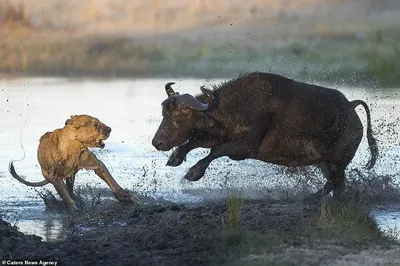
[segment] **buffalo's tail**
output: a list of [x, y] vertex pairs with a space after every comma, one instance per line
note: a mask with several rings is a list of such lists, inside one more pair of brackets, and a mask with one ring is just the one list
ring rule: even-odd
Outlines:
[[349, 103], [354, 107], [352, 108], [354, 108], [361, 104], [364, 108], [366, 112], [367, 116], [367, 138], [369, 147], [371, 154], [371, 156], [369, 161], [366, 166], [368, 170], [372, 168], [375, 164], [379, 155], [379, 151], [376, 139], [373, 136], [371, 125], [370, 111], [368, 106], [364, 101], [360, 100], [356, 100]]
[[9, 164], [9, 171], [12, 176], [19, 181], [24, 184], [33, 187], [40, 187], [50, 183], [49, 181], [45, 180], [38, 182], [31, 182], [27, 181], [17, 174], [14, 167], [13, 162], [15, 161], [11, 160]]

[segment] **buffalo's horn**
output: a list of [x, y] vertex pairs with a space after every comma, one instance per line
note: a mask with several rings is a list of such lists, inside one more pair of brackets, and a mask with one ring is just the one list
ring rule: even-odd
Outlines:
[[180, 95], [177, 99], [177, 103], [180, 104], [182, 104], [196, 111], [206, 111], [209, 109], [209, 105], [204, 103], [203, 103], [196, 98], [191, 95], [187, 94], [182, 94], [184, 95]]
[[170, 97], [176, 94], [172, 87], [170, 86], [176, 83], [172, 82], [170, 82], [166, 84], [165, 87], [166, 92], [168, 96], [169, 97]]
[[200, 86], [200, 89], [205, 95], [209, 96], [208, 97], [211, 101], [212, 104], [215, 100], [215, 97], [213, 92], [210, 90], [206, 88], [204, 87], [206, 86]]

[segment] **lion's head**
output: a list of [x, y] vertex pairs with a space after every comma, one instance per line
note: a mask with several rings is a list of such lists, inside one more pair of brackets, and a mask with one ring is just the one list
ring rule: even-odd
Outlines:
[[88, 115], [71, 115], [70, 119], [66, 120], [64, 128], [68, 127], [70, 133], [69, 134], [71, 138], [80, 142], [87, 147], [95, 147], [104, 148], [105, 146], [104, 141], [110, 136], [111, 128], [107, 126], [96, 118], [92, 117]]

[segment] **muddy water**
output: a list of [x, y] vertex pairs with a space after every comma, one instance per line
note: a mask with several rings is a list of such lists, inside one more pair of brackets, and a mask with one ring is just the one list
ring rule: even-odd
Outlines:
[[[36, 191], [14, 180], [9, 174], [7, 169], [10, 159], [21, 159], [15, 162], [16, 171], [31, 181], [40, 181], [42, 178], [36, 157], [36, 150], [40, 136], [44, 133], [63, 126], [64, 122], [70, 115], [86, 113], [98, 118], [112, 128], [111, 136], [106, 142], [106, 148], [102, 150], [93, 150], [107, 166], [117, 181], [125, 188], [156, 198], [162, 198], [178, 202], [195, 202], [212, 197], [224, 197], [233, 188], [238, 188], [246, 195], [252, 197], [262, 196], [270, 188], [277, 186], [292, 187], [294, 183], [280, 167], [251, 160], [236, 162], [223, 158], [214, 161], [202, 179], [197, 182], [191, 182], [181, 179], [189, 167], [205, 154], [207, 150], [199, 149], [191, 152], [186, 161], [177, 168], [164, 167], [170, 152], [158, 152], [151, 146], [151, 139], [159, 124], [161, 116], [161, 102], [165, 99], [164, 84], [169, 81], [176, 81], [175, 89], [182, 92], [197, 93], [200, 85], [219, 82], [215, 80], [166, 80], [162, 79], [110, 80], [105, 81], [31, 78], [30, 79], [0, 80], [0, 208], [3, 218], [16, 224], [24, 232], [36, 234], [49, 241], [54, 240], [60, 232], [61, 224], [55, 215], [47, 214], [43, 215], [44, 207]], [[381, 158], [373, 170], [376, 174], [400, 177], [400, 140], [399, 136], [400, 128], [399, 118], [400, 102], [400, 94], [398, 89], [392, 89], [373, 91], [360, 88], [338, 88], [350, 99], [362, 99], [368, 102], [372, 112], [373, 126], [379, 133], [381, 152]], [[377, 210], [373, 213], [384, 229], [390, 227], [400, 228], [399, 206], [395, 206], [389, 211]], [[75, 185], [84, 187], [88, 185], [93, 188], [106, 188], [106, 185], [91, 172], [82, 171], [77, 176]], [[354, 159], [349, 168], [363, 168], [369, 157], [365, 137]], [[364, 110], [359, 107], [358, 112], [365, 126], [366, 120]], [[225, 188], [227, 193], [212, 193], [215, 188]], [[49, 185], [45, 187], [54, 193], [53, 187]], [[310, 184], [314, 190], [317, 184]]]

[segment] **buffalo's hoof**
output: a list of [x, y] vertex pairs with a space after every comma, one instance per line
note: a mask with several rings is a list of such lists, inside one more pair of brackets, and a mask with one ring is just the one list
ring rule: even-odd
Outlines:
[[121, 202], [126, 203], [133, 203], [133, 201], [130, 193], [124, 191], [120, 191], [116, 193], [114, 193], [116, 199]]
[[205, 169], [203, 167], [196, 165], [192, 167], [191, 167], [188, 172], [184, 177], [186, 179], [192, 181], [196, 181], [203, 177], [204, 173], [205, 173]]
[[166, 166], [168, 166], [175, 167], [180, 165], [185, 159], [185, 155], [180, 152], [181, 150], [178, 148], [172, 153], [167, 162]]
[[180, 157], [174, 156], [176, 154], [172, 154], [166, 164], [166, 166], [168, 166], [175, 167], [181, 165], [184, 160], [185, 159]]

